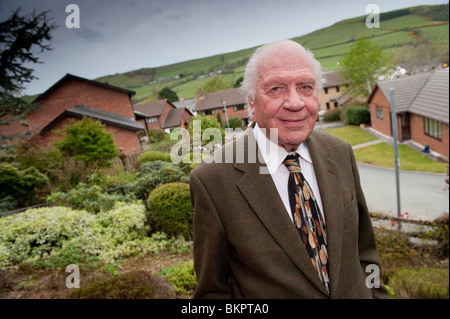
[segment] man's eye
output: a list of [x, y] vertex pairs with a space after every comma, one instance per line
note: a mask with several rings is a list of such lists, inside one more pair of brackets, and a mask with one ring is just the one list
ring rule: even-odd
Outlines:
[[314, 91], [314, 87], [310, 85], [303, 85], [299, 87], [300, 92], [304, 94], [310, 94]]
[[271, 92], [275, 93], [279, 93], [283, 91], [283, 88], [281, 87], [272, 87], [271, 90]]

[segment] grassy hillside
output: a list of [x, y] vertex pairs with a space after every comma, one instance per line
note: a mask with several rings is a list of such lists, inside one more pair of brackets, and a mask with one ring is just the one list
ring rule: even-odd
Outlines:
[[[407, 45], [413, 44], [417, 38], [426, 37], [448, 49], [449, 41], [449, 9], [448, 5], [421, 6], [380, 13], [380, 28], [367, 28], [365, 24], [366, 15], [344, 20], [327, 27], [293, 39], [312, 51], [325, 69], [336, 71], [340, 57], [347, 51], [354, 40], [364, 36], [387, 51], [397, 52]], [[180, 98], [192, 98], [196, 97], [198, 89], [202, 87], [208, 79], [207, 75], [212, 72], [221, 70], [220, 77], [231, 86], [239, 76], [243, 75], [244, 68], [248, 58], [256, 47], [246, 49], [154, 68], [144, 68], [124, 73], [104, 76], [95, 80], [136, 91], [133, 101], [135, 104], [156, 99], [157, 92], [166, 85], [176, 91]]]

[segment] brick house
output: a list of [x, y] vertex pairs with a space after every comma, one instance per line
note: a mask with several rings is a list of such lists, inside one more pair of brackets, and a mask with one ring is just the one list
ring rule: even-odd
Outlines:
[[[42, 94], [37, 97], [33, 102], [39, 105], [39, 110], [30, 112], [24, 120], [11, 123], [5, 130], [9, 134], [16, 134], [29, 132], [44, 145], [50, 144], [58, 136], [51, 131], [61, 128], [72, 120], [78, 120], [84, 116], [99, 120], [105, 124], [105, 130], [111, 132], [116, 146], [126, 154], [143, 151], [137, 133], [144, 130], [143, 126], [135, 121], [131, 99], [135, 92], [103, 83], [68, 74], [67, 74]], [[129, 125], [117, 125], [118, 121], [111, 121], [115, 117], [120, 118], [122, 122], [128, 122]]]
[[321, 111], [328, 111], [342, 106], [350, 100], [351, 96], [343, 94], [343, 89], [345, 85], [339, 74], [339, 72], [335, 71], [329, 71], [324, 73], [325, 82], [322, 87], [322, 89], [319, 93], [318, 98]]
[[173, 103], [166, 99], [162, 99], [157, 101], [134, 105], [134, 114], [137, 121], [142, 122], [147, 132], [150, 129], [158, 129], [168, 133], [172, 127], [186, 127], [192, 116], [192, 114], [187, 108], [183, 107], [177, 108]]
[[[398, 141], [412, 140], [418, 147], [423, 148], [427, 146], [443, 160], [448, 161], [449, 153], [449, 68], [440, 68], [435, 71], [403, 76], [393, 80], [394, 91]], [[388, 136], [392, 136], [390, 93], [390, 79], [377, 82], [367, 101], [370, 110], [371, 120], [371, 125], [373, 129]]]
[[[247, 108], [247, 101], [245, 96], [241, 93], [239, 88], [233, 88], [231, 89], [208, 93], [200, 92], [196, 102], [195, 111], [199, 114], [203, 116], [209, 115], [216, 116], [218, 112], [220, 114], [223, 125], [227, 125], [226, 124], [226, 114], [230, 120], [231, 117], [236, 117], [241, 118], [243, 130], [249, 125], [249, 114]], [[225, 112], [224, 106], [225, 106], [227, 115]]]

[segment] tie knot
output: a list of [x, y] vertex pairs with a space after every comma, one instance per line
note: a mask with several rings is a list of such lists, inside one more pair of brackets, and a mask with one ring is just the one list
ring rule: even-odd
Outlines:
[[299, 156], [296, 152], [295, 154], [289, 154], [285, 159], [283, 162], [283, 164], [287, 167], [291, 174], [292, 173], [297, 172], [301, 172], [301, 169], [299, 161]]

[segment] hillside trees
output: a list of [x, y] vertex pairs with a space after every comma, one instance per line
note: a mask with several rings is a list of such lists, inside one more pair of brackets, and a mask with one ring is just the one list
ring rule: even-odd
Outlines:
[[[26, 64], [35, 63], [41, 63], [36, 55], [36, 47], [42, 52], [52, 49], [48, 42], [52, 39], [51, 32], [57, 27], [47, 16], [47, 12], [36, 14], [21, 15], [20, 9], [17, 9], [8, 20], [0, 22], [0, 125], [7, 125], [12, 122], [22, 119], [31, 110], [36, 108], [36, 106], [26, 102], [18, 97], [24, 88], [24, 84], [29, 82], [36, 78], [33, 74], [33, 69], [25, 66]], [[24, 135], [10, 135], [6, 136], [0, 134], [0, 145], [4, 145], [6, 140], [15, 138], [24, 137]]]

